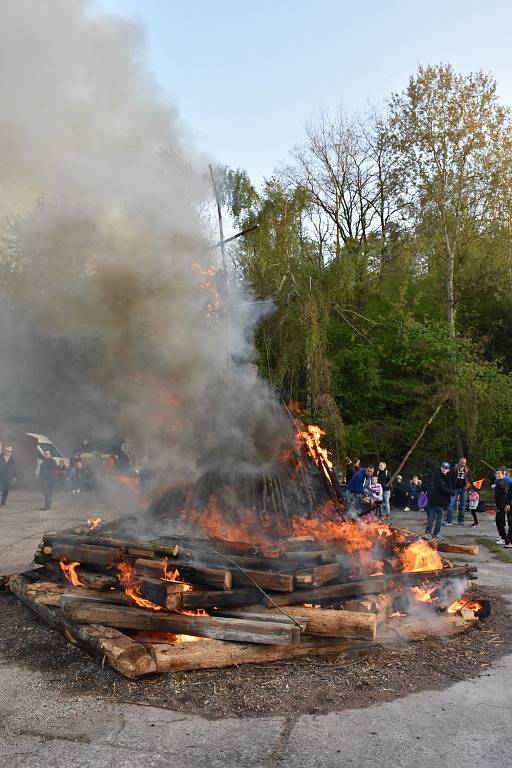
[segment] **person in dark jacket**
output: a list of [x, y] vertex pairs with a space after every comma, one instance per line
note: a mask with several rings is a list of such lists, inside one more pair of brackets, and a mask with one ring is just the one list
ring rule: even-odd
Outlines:
[[49, 450], [45, 450], [43, 459], [41, 462], [39, 470], [39, 478], [41, 487], [44, 497], [44, 505], [41, 510], [50, 510], [52, 501], [54, 488], [57, 478], [57, 465]]
[[[495, 519], [499, 537], [496, 542], [498, 544], [504, 544], [506, 548], [512, 548], [512, 515], [511, 511], [512, 497], [512, 485], [507, 482], [504, 468], [501, 468], [496, 471], [495, 481], [492, 487], [494, 491], [496, 506], [496, 517]], [[506, 527], [506, 518], [508, 523], [508, 534]]]
[[8, 495], [13, 481], [16, 481], [16, 464], [14, 459], [12, 446], [7, 446], [0, 456], [0, 491], [1, 493], [0, 506], [5, 508]]
[[423, 477], [423, 485], [428, 495], [426, 537], [437, 539], [440, 532], [444, 513], [451, 501], [451, 485], [449, 476], [450, 468], [449, 462], [443, 461], [438, 469], [433, 471], [433, 464], [431, 469], [426, 468], [427, 478]]
[[386, 518], [390, 518], [390, 507], [391, 485], [391, 475], [387, 467], [386, 462], [380, 460], [377, 473], [378, 483], [382, 486], [383, 496], [383, 511]]
[[452, 499], [447, 514], [446, 525], [452, 525], [453, 515], [458, 503], [458, 525], [464, 525], [465, 510], [467, 501], [467, 491], [470, 486], [471, 480], [470, 471], [465, 457], [461, 457], [450, 473], [452, 493]]
[[346, 483], [348, 484], [354, 475], [360, 468], [360, 460], [357, 458], [353, 460], [347, 457], [346, 468]]
[[[369, 511], [369, 504], [371, 500], [369, 489], [370, 488], [374, 469], [373, 466], [359, 468], [347, 484], [347, 493], [346, 498], [348, 505], [352, 507], [359, 514]], [[362, 503], [367, 501], [368, 504]]]
[[410, 511], [410, 508], [415, 509], [417, 508], [418, 499], [422, 491], [422, 485], [421, 481], [418, 476], [419, 475], [414, 475], [410, 481], [407, 487], [406, 494], [406, 506], [403, 511]]

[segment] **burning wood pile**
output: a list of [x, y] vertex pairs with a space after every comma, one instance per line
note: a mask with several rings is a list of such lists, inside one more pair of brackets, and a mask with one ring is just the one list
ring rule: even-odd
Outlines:
[[236, 484], [206, 478], [191, 489], [169, 489], [147, 512], [103, 525], [94, 518], [87, 527], [46, 535], [34, 558], [42, 568], [11, 578], [9, 588], [47, 623], [61, 631], [89, 653], [105, 658], [117, 671], [132, 678], [156, 672], [216, 667], [330, 653], [342, 653], [357, 646], [456, 634], [473, 626], [487, 607], [463, 596], [469, 580], [477, 579], [475, 566], [454, 567], [440, 556], [440, 550], [474, 554], [477, 548], [463, 545], [433, 545], [409, 531], [347, 516], [328, 456], [320, 444], [321, 432], [313, 428], [299, 430], [296, 451], [283, 457], [281, 476], [260, 478]]

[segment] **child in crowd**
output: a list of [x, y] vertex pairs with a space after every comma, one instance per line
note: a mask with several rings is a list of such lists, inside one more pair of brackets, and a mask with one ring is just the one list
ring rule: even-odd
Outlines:
[[469, 501], [469, 509], [473, 518], [473, 522], [470, 527], [479, 527], [479, 524], [477, 515], [477, 511], [479, 507], [479, 495], [478, 490], [475, 483], [473, 483], [468, 497]]
[[368, 490], [368, 494], [370, 497], [372, 505], [372, 510], [377, 516], [381, 516], [382, 512], [383, 492], [382, 486], [379, 482], [377, 476], [373, 476], [371, 480], [370, 486]]

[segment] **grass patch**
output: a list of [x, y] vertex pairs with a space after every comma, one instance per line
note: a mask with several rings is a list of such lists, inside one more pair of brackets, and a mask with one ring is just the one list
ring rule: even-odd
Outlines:
[[504, 550], [502, 545], [498, 545], [491, 539], [483, 537], [478, 537], [477, 542], [488, 549], [491, 552], [500, 560], [507, 563], [512, 563], [512, 551]]

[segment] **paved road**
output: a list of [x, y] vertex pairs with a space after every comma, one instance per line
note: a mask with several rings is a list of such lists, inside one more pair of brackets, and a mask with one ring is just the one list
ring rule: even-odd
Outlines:
[[[512, 656], [503, 657], [480, 678], [458, 683], [443, 691], [427, 691], [363, 709], [318, 716], [211, 721], [187, 714], [143, 706], [120, 705], [92, 696], [83, 697], [69, 696], [47, 689], [42, 674], [0, 662], [0, 767], [5, 768], [129, 768], [139, 764], [145, 768], [254, 768], [281, 766], [296, 768], [327, 768], [373, 766], [380, 768], [406, 768], [427, 765], [432, 768], [465, 768], [469, 766], [512, 767], [512, 690]], [[0, 514], [4, 546], [32, 534], [32, 538], [18, 543], [0, 557], [0, 572], [29, 564], [39, 532], [47, 527], [60, 528], [96, 513], [108, 520], [118, 514], [88, 497], [78, 498], [65, 495], [59, 498], [51, 515], [38, 513], [39, 499], [34, 493], [16, 491], [8, 508]], [[512, 601], [512, 566], [493, 559], [484, 551], [479, 557], [480, 582], [499, 587]], [[471, 529], [455, 527], [443, 531], [448, 538], [468, 538], [478, 534]], [[420, 513], [398, 514], [396, 520], [410, 527], [421, 527]], [[479, 533], [495, 535], [493, 521], [486, 517]]]

